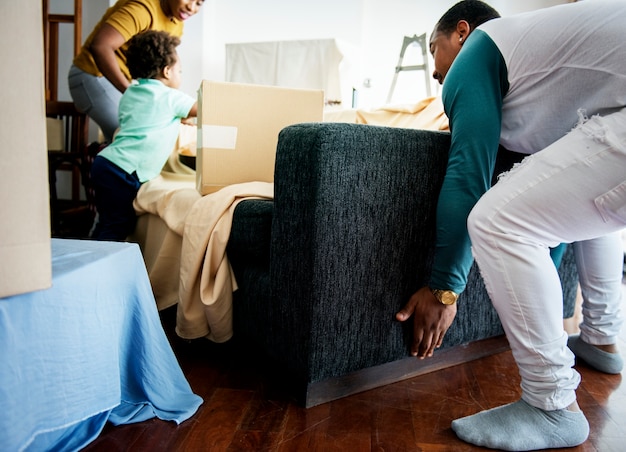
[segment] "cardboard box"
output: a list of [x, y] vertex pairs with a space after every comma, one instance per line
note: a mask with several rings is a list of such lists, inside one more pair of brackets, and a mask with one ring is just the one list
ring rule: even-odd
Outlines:
[[0, 123], [0, 155], [0, 171], [3, 176], [0, 181], [0, 298], [51, 287], [51, 250], [48, 175], [46, 145], [46, 122], [44, 104], [44, 76], [43, 43], [41, 30], [42, 18], [42, 8], [40, 2], [9, 3], [5, 1], [0, 7], [2, 15], [14, 16], [18, 13], [24, 20], [7, 22], [0, 30], [0, 37], [5, 43], [20, 36], [20, 46], [3, 46], [0, 53], [4, 61], [12, 61], [12, 69], [3, 71], [2, 95], [4, 114]]
[[208, 81], [204, 80], [199, 90], [198, 113], [198, 129], [196, 175], [197, 190], [203, 195], [215, 192], [228, 185], [254, 181], [273, 182], [276, 150], [279, 132], [288, 125], [309, 122], [321, 122], [323, 118], [324, 94], [322, 90], [311, 90], [275, 87], [271, 86]]

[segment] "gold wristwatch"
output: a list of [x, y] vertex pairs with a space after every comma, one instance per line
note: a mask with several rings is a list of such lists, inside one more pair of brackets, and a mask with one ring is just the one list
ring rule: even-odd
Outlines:
[[445, 305], [451, 305], [455, 304], [459, 296], [458, 294], [450, 290], [431, 289], [431, 291], [437, 300], [441, 303]]

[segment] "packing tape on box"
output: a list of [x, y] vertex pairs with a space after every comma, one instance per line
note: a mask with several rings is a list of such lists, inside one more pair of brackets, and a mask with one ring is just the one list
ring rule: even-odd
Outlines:
[[198, 147], [205, 148], [228, 149], [234, 150], [236, 148], [237, 134], [238, 128], [233, 126], [221, 126], [204, 124], [202, 127], [202, 132], [198, 138]]

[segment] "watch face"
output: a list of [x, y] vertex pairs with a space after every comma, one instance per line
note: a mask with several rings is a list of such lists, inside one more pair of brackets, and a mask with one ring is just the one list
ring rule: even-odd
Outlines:
[[456, 297], [452, 292], [448, 291], [444, 291], [441, 295], [441, 300], [444, 304], [448, 305], [452, 304], [456, 301]]
[[434, 290], [433, 293], [438, 300], [443, 304], [447, 305], [451, 305], [455, 303], [458, 299], [458, 295], [452, 291], [448, 290]]

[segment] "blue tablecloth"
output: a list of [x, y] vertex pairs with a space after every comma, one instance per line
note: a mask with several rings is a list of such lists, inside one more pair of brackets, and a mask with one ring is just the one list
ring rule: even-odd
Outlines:
[[36, 450], [77, 450], [94, 440], [99, 434], [107, 421], [117, 424], [138, 422], [154, 417], [179, 423], [191, 417], [202, 403], [202, 399], [193, 393], [183, 374], [162, 328], [142, 256], [137, 244], [53, 239], [52, 244], [53, 285], [51, 289], [0, 299], [0, 451]]

